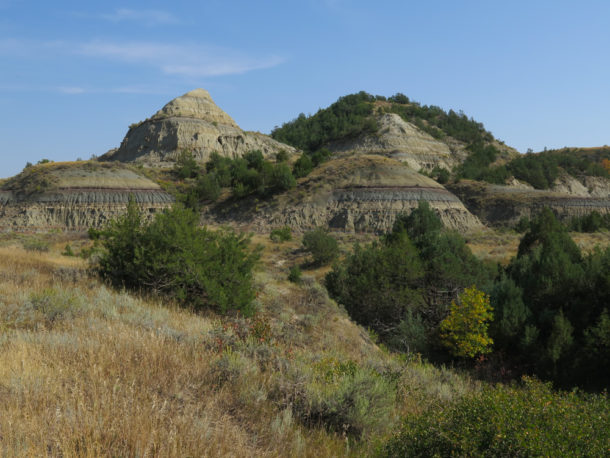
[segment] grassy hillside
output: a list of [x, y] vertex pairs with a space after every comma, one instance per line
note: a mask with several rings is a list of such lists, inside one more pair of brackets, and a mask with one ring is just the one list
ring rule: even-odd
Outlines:
[[[0, 241], [0, 451], [7, 456], [59, 455], [64, 456], [325, 456], [402, 455], [413, 447], [413, 435], [428, 427], [449, 431], [443, 443], [426, 436], [429, 446], [469, 450], [480, 445], [463, 431], [476, 431], [477, 437], [497, 437], [492, 445], [502, 448], [504, 437], [525, 454], [538, 446], [514, 436], [515, 431], [534, 433], [537, 426], [557, 437], [544, 443], [543, 453], [568, 443], [577, 452], [609, 442], [601, 424], [608, 414], [606, 398], [557, 394], [537, 382], [496, 389], [456, 371], [422, 362], [417, 354], [394, 355], [374, 343], [376, 337], [350, 320], [345, 310], [329, 299], [320, 282], [330, 267], [312, 268], [298, 238], [284, 243], [272, 243], [267, 235], [254, 236], [253, 242], [263, 246], [262, 263], [255, 274], [257, 314], [252, 318], [206, 312], [196, 313], [171, 302], [111, 289], [90, 275], [88, 263], [78, 257], [62, 255], [87, 251], [90, 241], [63, 234], [3, 234]], [[507, 396], [525, 400], [494, 422], [481, 424], [475, 412], [487, 413], [507, 402]], [[305, 266], [300, 283], [286, 280], [294, 265]], [[525, 413], [538, 419], [532, 425], [510, 426]], [[345, 255], [356, 238], [340, 236], [340, 249]], [[546, 411], [547, 402], [559, 403], [557, 409]]]
[[[382, 352], [370, 339], [368, 333], [351, 322], [344, 311], [333, 303], [315, 279], [324, 271], [307, 271], [299, 286], [286, 280], [290, 266], [305, 257], [297, 252], [298, 241], [275, 245], [266, 238], [254, 239], [264, 245], [264, 263], [256, 274], [259, 313], [254, 319], [191, 312], [172, 304], [109, 289], [87, 273], [88, 264], [82, 259], [60, 255], [68, 242], [77, 254], [88, 242], [58, 235], [3, 236], [0, 248], [0, 448], [2, 455], [123, 456], [359, 456], [372, 453], [376, 440], [389, 435], [401, 416], [420, 411], [424, 406], [454, 400], [475, 389], [477, 385], [456, 373], [414, 361], [407, 363]], [[42, 245], [48, 251], [32, 249]]]

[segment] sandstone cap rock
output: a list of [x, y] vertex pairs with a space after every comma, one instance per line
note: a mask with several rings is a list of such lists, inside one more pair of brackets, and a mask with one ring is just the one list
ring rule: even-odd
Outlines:
[[154, 120], [172, 117], [190, 118], [233, 127], [240, 128], [232, 118], [217, 106], [211, 97], [208, 91], [198, 88], [172, 100], [150, 118]]

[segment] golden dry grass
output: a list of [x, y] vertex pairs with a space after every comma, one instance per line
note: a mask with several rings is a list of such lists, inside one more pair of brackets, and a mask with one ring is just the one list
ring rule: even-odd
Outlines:
[[[470, 381], [453, 373], [416, 363], [406, 365], [380, 350], [363, 329], [355, 325], [316, 282], [321, 272], [306, 271], [301, 286], [285, 280], [291, 265], [306, 256], [298, 251], [300, 240], [281, 244], [268, 243], [261, 235], [254, 239], [264, 245], [262, 268], [257, 274], [259, 312], [254, 320], [189, 312], [173, 304], [114, 291], [87, 275], [88, 264], [81, 259], [59, 255], [67, 238], [47, 235], [51, 251], [39, 253], [25, 250], [19, 244], [6, 241], [0, 248], [0, 456], [360, 456], [372, 453], [377, 441], [391, 433], [398, 416], [418, 411], [428, 402], [449, 401], [474, 388]], [[324, 372], [347, 360], [363, 368], [363, 373], [400, 373], [396, 394], [386, 393], [391, 407], [364, 420], [361, 440], [350, 438], [310, 416], [319, 401], [340, 399], [341, 382], [326, 383]], [[380, 379], [376, 376], [368, 379], [375, 387]], [[73, 246], [86, 244], [72, 239]]]
[[[82, 259], [61, 256], [56, 247], [47, 253], [33, 253], [15, 245], [0, 247], [0, 456], [343, 456], [362, 453], [368, 445], [349, 444], [344, 437], [320, 427], [303, 425], [295, 416], [289, 404], [272, 392], [282, 380], [275, 367], [279, 361], [295, 370], [327, 355], [363, 360], [380, 352], [371, 342], [361, 342], [358, 329], [314, 287], [299, 288], [277, 277], [278, 273], [259, 273], [259, 282], [270, 280], [261, 292], [261, 299], [272, 304], [259, 312], [271, 328], [267, 343], [252, 339], [238, 340], [228, 318], [198, 315], [169, 304], [136, 298], [126, 293], [114, 292], [85, 274], [86, 264]], [[225, 347], [218, 344], [220, 338], [235, 342]], [[342, 348], [336, 343], [346, 341]]]

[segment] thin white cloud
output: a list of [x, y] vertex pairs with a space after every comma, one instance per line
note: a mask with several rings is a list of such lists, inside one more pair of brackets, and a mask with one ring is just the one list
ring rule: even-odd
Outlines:
[[235, 74], [242, 74], [250, 71], [274, 67], [282, 63], [283, 59], [277, 56], [257, 57], [252, 57], [229, 49], [211, 46], [174, 45], [146, 42], [119, 43], [98, 41], [79, 45], [78, 53], [91, 57], [101, 57], [133, 64], [144, 64], [159, 68], [163, 73], [188, 77], [200, 77], [221, 76]]
[[135, 10], [124, 8], [120, 8], [109, 14], [100, 14], [101, 18], [114, 23], [129, 21], [140, 23], [149, 26], [178, 24], [179, 20], [175, 16], [168, 12], [160, 10]]
[[208, 63], [204, 63], [191, 65], [166, 65], [162, 68], [165, 73], [174, 74], [190, 77], [195, 77], [218, 76], [233, 74], [242, 74], [254, 70], [264, 69], [274, 67], [282, 63], [283, 59], [276, 56], [270, 56], [272, 57], [256, 60], [232, 61], [228, 59], [225, 63], [221, 60], [212, 61]]
[[33, 59], [47, 57], [75, 55], [95, 59], [105, 59], [130, 65], [142, 65], [157, 69], [161, 73], [189, 78], [222, 76], [246, 73], [250, 71], [274, 67], [282, 63], [284, 59], [275, 55], [261, 56], [251, 56], [235, 50], [218, 46], [165, 44], [153, 42], [122, 42], [98, 40], [84, 43], [61, 41], [51, 41], [41, 42], [8, 38], [0, 39], [0, 55], [10, 55]]

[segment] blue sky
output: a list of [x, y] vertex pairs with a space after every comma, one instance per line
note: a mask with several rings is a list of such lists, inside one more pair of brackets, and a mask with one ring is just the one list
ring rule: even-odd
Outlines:
[[334, 0], [235, 1], [225, 0], [158, 2], [112, 2], [0, 0], [0, 178], [20, 172], [27, 161], [84, 159], [119, 145], [130, 124], [148, 117], [173, 98], [199, 86], [208, 90], [214, 99], [243, 129], [267, 132], [302, 113], [310, 114], [347, 94], [361, 90], [388, 96], [399, 91], [422, 103], [461, 110], [481, 122], [498, 137], [521, 151], [568, 146], [599, 146], [610, 142], [610, 1], [496, 1], [492, 0], [364, 1]]

